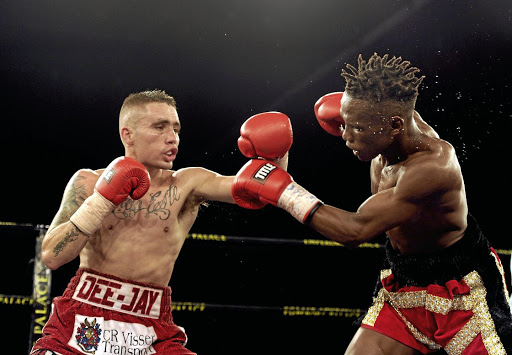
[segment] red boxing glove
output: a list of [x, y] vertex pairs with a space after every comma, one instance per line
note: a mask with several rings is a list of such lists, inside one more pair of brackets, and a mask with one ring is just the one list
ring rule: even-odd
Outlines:
[[286, 186], [292, 182], [291, 176], [285, 171], [269, 161], [258, 159], [252, 159], [244, 165], [237, 174], [232, 185], [232, 195], [236, 203], [240, 206], [245, 208], [254, 209], [254, 205], [258, 208], [261, 204], [265, 205], [269, 203], [276, 205], [279, 198]]
[[150, 179], [149, 174], [145, 166], [133, 158], [127, 157], [119, 157], [110, 163], [98, 180], [95, 186], [97, 192], [117, 206], [129, 196], [136, 200], [141, 198], [148, 190], [150, 186]]
[[90, 236], [96, 232], [102, 225], [105, 218], [112, 210], [129, 196], [136, 200], [141, 198], [148, 190], [150, 186], [150, 177], [148, 172], [144, 165], [132, 158], [126, 157], [119, 157], [113, 161], [104, 171], [98, 180], [95, 186], [94, 193], [85, 200], [75, 213], [71, 216], [70, 221], [83, 233]]
[[338, 136], [342, 136], [342, 131], [339, 126], [345, 126], [345, 122], [341, 116], [341, 100], [344, 92], [333, 92], [323, 96], [315, 103], [314, 108], [315, 115], [320, 125], [324, 130], [333, 135]]
[[290, 120], [286, 114], [272, 111], [258, 114], [252, 116], [243, 123], [240, 130], [241, 135], [238, 140], [238, 146], [243, 155], [249, 158], [263, 157], [267, 159], [282, 158], [289, 150], [293, 141], [293, 134]]
[[302, 223], [307, 223], [311, 218], [313, 213], [322, 203], [320, 200], [296, 183], [288, 173], [275, 164], [271, 162], [259, 159], [252, 159], [243, 166], [237, 174], [232, 185], [232, 195], [235, 201], [239, 206], [250, 209], [261, 208], [260, 205], [269, 203], [286, 210]]

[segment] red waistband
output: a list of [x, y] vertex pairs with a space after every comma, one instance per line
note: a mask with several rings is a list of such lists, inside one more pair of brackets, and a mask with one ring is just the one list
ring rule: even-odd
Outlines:
[[171, 307], [171, 291], [170, 287], [164, 287], [152, 284], [129, 280], [122, 279], [113, 275], [104, 274], [91, 269], [79, 268], [75, 276], [71, 279], [63, 296], [72, 298], [78, 301], [103, 308], [140, 317], [155, 318], [159, 318], [161, 314], [170, 313]]

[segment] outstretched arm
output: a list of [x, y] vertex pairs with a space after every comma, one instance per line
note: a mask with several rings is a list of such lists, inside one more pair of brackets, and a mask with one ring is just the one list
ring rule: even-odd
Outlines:
[[239, 205], [248, 208], [260, 201], [273, 204], [286, 210], [302, 223], [308, 224], [325, 237], [346, 245], [354, 246], [370, 240], [392, 229], [405, 223], [424, 208], [424, 204], [442, 194], [448, 187], [450, 169], [440, 168], [435, 160], [425, 155], [424, 157], [417, 157], [417, 162], [404, 168], [398, 179], [396, 186], [383, 190], [373, 195], [360, 205], [356, 212], [352, 212], [329, 205], [324, 205], [320, 200], [296, 183], [287, 172], [283, 171], [270, 162], [251, 161], [240, 170], [235, 179], [232, 191], [235, 199]]
[[[403, 167], [395, 186], [379, 191], [370, 197], [360, 205], [356, 212], [348, 212], [332, 206], [326, 205], [319, 208], [312, 218], [310, 226], [326, 237], [346, 245], [356, 245], [370, 240], [394, 228], [405, 224], [429, 204], [440, 201], [441, 197], [451, 190], [458, 180], [454, 178], [454, 171], [449, 164], [439, 164], [440, 159], [426, 154], [415, 158], [408, 165]], [[448, 205], [443, 206], [448, 209]]]
[[313, 216], [309, 225], [318, 232], [327, 238], [348, 246], [355, 246], [368, 241], [407, 221], [418, 209], [417, 205], [400, 196], [399, 188], [396, 187], [384, 190], [370, 197], [360, 206], [356, 212], [351, 212], [329, 205], [324, 205], [319, 208]]

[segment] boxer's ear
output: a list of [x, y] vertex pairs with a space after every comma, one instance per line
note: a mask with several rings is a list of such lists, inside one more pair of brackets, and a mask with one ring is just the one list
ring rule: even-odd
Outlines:
[[390, 125], [392, 129], [392, 134], [395, 135], [402, 131], [404, 127], [404, 120], [402, 117], [398, 116], [393, 116], [390, 121]]
[[133, 145], [133, 134], [132, 130], [128, 127], [122, 127], [120, 131], [121, 140], [125, 146], [129, 146]]

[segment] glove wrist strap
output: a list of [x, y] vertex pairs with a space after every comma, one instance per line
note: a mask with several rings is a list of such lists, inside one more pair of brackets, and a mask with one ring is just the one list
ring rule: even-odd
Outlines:
[[315, 212], [317, 211], [319, 207], [323, 206], [323, 202], [319, 200], [308, 213], [305, 217], [305, 219], [303, 223], [306, 225], [309, 225]]
[[71, 216], [70, 221], [85, 235], [89, 236], [95, 233], [101, 226], [105, 218], [113, 209], [115, 205], [95, 190], [93, 194], [87, 198], [74, 214]]
[[319, 199], [301, 186], [293, 181], [284, 189], [277, 203], [277, 206], [284, 209], [291, 214], [291, 215], [302, 223], [309, 222], [311, 213], [312, 210], [318, 208], [317, 205], [322, 203]]

